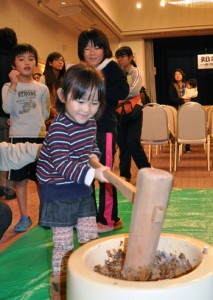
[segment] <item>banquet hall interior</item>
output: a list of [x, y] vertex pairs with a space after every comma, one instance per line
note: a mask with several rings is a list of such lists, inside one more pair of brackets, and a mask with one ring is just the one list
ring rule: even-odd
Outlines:
[[[78, 37], [81, 31], [94, 27], [103, 31], [108, 37], [113, 54], [120, 47], [126, 45], [133, 49], [135, 60], [142, 73], [143, 83], [152, 102], [162, 105], [168, 105], [168, 91], [174, 70], [179, 67], [190, 77], [197, 78], [200, 103], [206, 111], [206, 115], [213, 104], [213, 2], [205, 0], [198, 1], [194, 0], [183, 1], [177, 0], [144, 0], [138, 1], [128, 0], [21, 0], [0, 0], [0, 26], [13, 28], [17, 34], [18, 42], [31, 44], [37, 49], [39, 56], [38, 72], [43, 72], [46, 58], [50, 52], [58, 51], [64, 56], [66, 64], [75, 64], [79, 62], [77, 48]], [[0, 241], [0, 262], [1, 292], [0, 299], [49, 299], [48, 293], [50, 272], [50, 254], [52, 247], [50, 230], [38, 227], [39, 207], [39, 198], [35, 184], [30, 182], [28, 188], [28, 210], [33, 223], [29, 231], [22, 233], [15, 233], [13, 228], [20, 218], [17, 199], [10, 200], [0, 199], [11, 207], [13, 215], [12, 223]], [[213, 157], [212, 153], [213, 145], [210, 135], [210, 170], [207, 169], [207, 162], [203, 145], [191, 145], [191, 154], [184, 152], [175, 172], [172, 166], [173, 183], [171, 194], [171, 198], [165, 220], [163, 232], [187, 235], [201, 240], [213, 246], [213, 204], [212, 200], [213, 192]], [[127, 233], [130, 227], [132, 206], [119, 192], [118, 208], [120, 216], [124, 222], [124, 227], [115, 232], [100, 234], [100, 238], [112, 234]], [[151, 167], [169, 172], [169, 144], [157, 148], [152, 146]], [[130, 183], [136, 187], [138, 170], [133, 160], [131, 166], [132, 179]], [[199, 56], [208, 57], [212, 63], [199, 69]], [[119, 177], [119, 149], [117, 149], [113, 171]], [[148, 157], [149, 148], [146, 144], [144, 148]]]

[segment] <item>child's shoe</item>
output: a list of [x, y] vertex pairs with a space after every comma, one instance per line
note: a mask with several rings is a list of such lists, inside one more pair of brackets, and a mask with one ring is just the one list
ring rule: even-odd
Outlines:
[[123, 227], [123, 222], [121, 218], [119, 218], [117, 222], [115, 222], [113, 230], [115, 230], [119, 229]]
[[22, 216], [17, 224], [15, 225], [14, 230], [14, 231], [18, 233], [20, 232], [24, 232], [32, 225], [32, 221], [31, 221], [30, 217], [28, 217]]
[[62, 276], [52, 276], [50, 280], [50, 300], [65, 300], [66, 298], [66, 275]]
[[106, 225], [103, 224], [99, 222], [97, 224], [98, 229], [98, 233], [104, 233], [108, 232], [113, 231], [114, 227], [112, 226], [113, 227]]

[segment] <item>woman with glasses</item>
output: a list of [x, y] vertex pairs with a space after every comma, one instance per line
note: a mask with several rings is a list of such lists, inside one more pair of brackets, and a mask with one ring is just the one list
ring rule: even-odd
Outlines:
[[59, 87], [61, 87], [65, 72], [65, 61], [63, 55], [58, 52], [53, 52], [48, 55], [48, 56], [46, 60], [45, 68], [43, 74], [40, 79], [40, 82], [45, 84], [48, 88], [50, 93], [50, 116], [49, 118], [46, 122], [47, 130], [50, 125], [57, 114], [57, 112], [55, 106], [56, 96], [56, 92]]

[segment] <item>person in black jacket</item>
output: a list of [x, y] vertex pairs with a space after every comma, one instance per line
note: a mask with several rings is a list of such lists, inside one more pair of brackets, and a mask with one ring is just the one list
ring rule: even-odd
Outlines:
[[[101, 118], [97, 122], [97, 143], [102, 155], [100, 162], [108, 167], [113, 168], [114, 157], [116, 149], [117, 139], [117, 129], [118, 123], [116, 115], [116, 109], [118, 102], [118, 100], [126, 98], [129, 93], [129, 87], [125, 73], [112, 58], [112, 52], [110, 48], [109, 42], [105, 34], [101, 31], [95, 28], [94, 28], [80, 32], [78, 40], [78, 55], [80, 60], [88, 63], [89, 64], [102, 71], [105, 84], [105, 93], [106, 105], [105, 110]], [[117, 193], [116, 189], [112, 184], [106, 183], [100, 183], [99, 200], [99, 209], [97, 212], [97, 218], [98, 232], [106, 232], [120, 228], [123, 226], [122, 220], [118, 217], [117, 198]]]
[[[15, 31], [13, 29], [5, 27], [0, 29], [0, 86], [0, 92], [5, 83], [10, 81], [8, 75], [12, 69], [10, 63], [10, 52], [17, 43], [17, 39]], [[0, 171], [0, 197], [5, 196], [5, 200], [10, 200], [16, 198], [16, 194], [13, 189], [13, 181], [7, 180], [6, 177], [8, 172]], [[10, 116], [3, 111], [2, 106], [2, 93], [0, 93], [0, 142], [9, 141], [9, 120]]]
[[180, 69], [176, 69], [173, 74], [172, 83], [169, 88], [169, 100], [168, 104], [175, 107], [176, 109], [183, 104], [190, 101], [189, 99], [183, 99], [182, 96], [184, 95], [185, 91], [186, 84], [185, 83], [185, 73]]
[[[176, 69], [173, 74], [172, 83], [169, 88], [169, 100], [168, 104], [176, 108], [177, 109], [182, 105], [185, 103], [192, 101], [198, 102], [198, 97], [190, 99], [185, 99], [183, 98], [185, 93], [186, 86], [185, 77], [185, 73], [180, 69]], [[191, 152], [190, 145], [187, 144], [186, 147], [186, 152], [189, 153]]]

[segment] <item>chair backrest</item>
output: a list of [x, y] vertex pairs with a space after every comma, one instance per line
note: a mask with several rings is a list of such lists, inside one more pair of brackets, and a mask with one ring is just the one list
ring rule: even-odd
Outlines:
[[213, 137], [213, 107], [211, 107], [208, 111], [208, 130], [211, 137]]
[[171, 110], [173, 114], [174, 122], [175, 126], [174, 127], [175, 133], [176, 135], [177, 129], [177, 109], [175, 107], [168, 105], [166, 106]]
[[142, 126], [141, 141], [144, 142], [152, 141], [160, 144], [168, 140], [169, 138], [168, 122], [167, 115], [165, 111], [162, 106], [156, 103], [149, 103], [143, 107], [143, 121]]
[[177, 116], [177, 138], [181, 140], [192, 140], [190, 141], [197, 140], [206, 139], [207, 135], [207, 130], [206, 113], [204, 108], [199, 103], [193, 102], [189, 102], [184, 104], [179, 108]]
[[167, 114], [168, 124], [169, 129], [173, 136], [175, 136], [176, 130], [176, 118], [172, 109], [171, 110], [171, 106], [163, 105], [162, 106], [164, 110], [165, 110]]
[[203, 108], [204, 108], [206, 112], [207, 122], [208, 124], [208, 120], [209, 112], [212, 108], [213, 106], [211, 105], [204, 105]]

